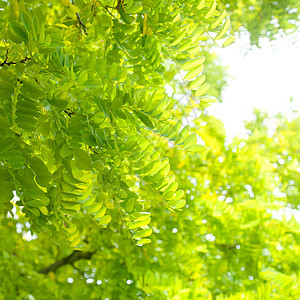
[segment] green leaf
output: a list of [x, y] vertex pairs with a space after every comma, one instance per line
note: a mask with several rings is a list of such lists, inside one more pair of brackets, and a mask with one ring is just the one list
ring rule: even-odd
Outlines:
[[138, 231], [136, 231], [133, 237], [137, 239], [138, 238], [147, 237], [151, 235], [152, 233], [152, 229], [150, 228], [147, 229]]
[[22, 39], [19, 37], [13, 32], [12, 31], [11, 29], [8, 29], [7, 34], [10, 40], [13, 42], [17, 44], [21, 44], [22, 43]]
[[64, 144], [61, 149], [60, 152], [61, 157], [65, 158], [69, 157], [73, 155], [73, 151], [69, 148], [67, 144]]
[[76, 237], [73, 241], [69, 243], [70, 247], [73, 248], [77, 246], [81, 241], [81, 239], [78, 235], [78, 237]]
[[181, 129], [182, 125], [182, 119], [180, 119], [171, 130], [168, 135], [167, 135], [170, 140], [172, 140], [177, 137], [177, 136]]
[[120, 15], [123, 21], [127, 24], [131, 24], [134, 20], [134, 18], [128, 14], [126, 14], [123, 8], [123, 5], [121, 5], [119, 10], [118, 11], [118, 12]]
[[28, 201], [24, 202], [26, 203], [26, 205], [33, 207], [41, 207], [45, 205], [45, 203], [43, 201], [39, 200], [30, 200], [32, 201]]
[[48, 210], [46, 206], [42, 206], [40, 207], [39, 208], [39, 209], [42, 213], [43, 214], [47, 216], [48, 214]]
[[89, 132], [84, 132], [81, 137], [83, 142], [89, 146], [92, 147], [97, 146], [98, 144], [94, 135], [93, 135]]
[[123, 99], [120, 97], [115, 97], [112, 103], [112, 107], [115, 108], [119, 108], [123, 106]]
[[203, 95], [210, 89], [210, 85], [207, 83], [204, 84], [200, 87], [198, 89], [195, 93], [195, 96], [198, 97]]
[[32, 21], [30, 17], [26, 12], [22, 12], [21, 17], [22, 22], [24, 25], [27, 31], [28, 32], [32, 31], [31, 30]]
[[127, 68], [124, 66], [122, 66], [120, 73], [118, 77], [118, 81], [121, 83], [125, 82], [127, 78]]
[[193, 43], [193, 40], [188, 37], [180, 46], [178, 49], [178, 51], [184, 51], [190, 48], [190, 47]]
[[125, 206], [126, 213], [127, 212], [129, 213], [133, 211], [135, 202], [135, 199], [132, 198], [128, 200]]
[[179, 209], [185, 206], [186, 202], [185, 200], [179, 200], [175, 206], [175, 209]]
[[215, 98], [209, 97], [202, 97], [201, 96], [200, 101], [202, 101], [206, 103], [214, 103], [219, 101]]
[[48, 186], [52, 176], [48, 169], [44, 163], [40, 158], [36, 157], [33, 157], [29, 160], [31, 169], [33, 170], [36, 176], [36, 180], [39, 185], [45, 187], [47, 187]]
[[204, 6], [206, 2], [206, 0], [200, 0], [198, 5], [197, 6], [198, 11], [199, 10], [203, 9]]
[[187, 30], [183, 29], [180, 34], [176, 37], [170, 45], [173, 46], [174, 46], [180, 43], [183, 38], [185, 37], [186, 31]]
[[188, 61], [183, 64], [181, 68], [182, 69], [186, 71], [188, 71], [195, 68], [195, 67], [199, 67], [198, 66], [203, 64], [206, 58], [204, 57], [206, 56], [202, 56], [195, 58]]
[[108, 225], [106, 224], [110, 223], [111, 219], [112, 219], [110, 215], [106, 215], [102, 217], [98, 222], [99, 225]]
[[87, 80], [88, 79], [88, 75], [87, 70], [86, 72], [85, 70], [81, 72], [79, 76], [77, 81], [79, 85], [84, 85], [84, 84]]
[[76, 160], [76, 164], [79, 169], [81, 170], [85, 170], [90, 171], [92, 168], [92, 164], [90, 156], [84, 151], [80, 149], [75, 149], [77, 148], [73, 149], [75, 156]]
[[184, 78], [186, 79], [184, 80], [190, 80], [192, 79], [201, 73], [204, 67], [203, 65], [204, 64], [200, 65], [192, 69], [186, 74]]
[[165, 98], [164, 99], [163, 98], [161, 102], [160, 102], [152, 113], [152, 114], [154, 117], [157, 116], [163, 111], [167, 108], [170, 102], [170, 100]]
[[141, 227], [143, 227], [147, 225], [151, 222], [151, 217], [148, 217], [148, 218], [142, 221], [132, 222], [128, 224], [128, 229], [135, 229]]
[[223, 20], [227, 15], [227, 14], [226, 10], [223, 10], [222, 13], [221, 12], [219, 16], [210, 26], [211, 29], [215, 29]]
[[59, 212], [63, 214], [63, 215], [72, 216], [76, 215], [77, 213], [77, 211], [76, 210], [72, 210], [66, 209], [61, 208], [60, 210], [59, 208]]
[[205, 19], [209, 19], [214, 12], [216, 8], [216, 2], [217, 1], [213, 0], [209, 8], [208, 9], [208, 10], [204, 16], [202, 17]]
[[46, 96], [46, 94], [44, 90], [37, 82], [32, 79], [27, 79], [27, 78], [23, 80], [23, 84], [21, 88], [22, 93], [32, 99], [44, 99]]
[[192, 133], [184, 142], [182, 146], [184, 148], [188, 148], [194, 145], [197, 141], [198, 135], [196, 133]]
[[190, 126], [188, 125], [186, 126], [185, 126], [177, 136], [175, 140], [175, 143], [179, 145], [182, 144], [189, 134], [190, 132]]
[[226, 40], [223, 44], [222, 47], [226, 47], [230, 45], [234, 42], [236, 38], [233, 36], [231, 36], [227, 39]]
[[142, 239], [135, 244], [137, 245], [141, 245], [151, 243], [151, 239]]
[[141, 12], [143, 8], [142, 3], [143, 2], [137, 2], [127, 10], [128, 15], [129, 14], [135, 14]]
[[[102, 207], [103, 203], [99, 202], [101, 203], [97, 202], [94, 202], [91, 207], [90, 207], [87, 209], [88, 213], [92, 214], [98, 212], [99, 212], [99, 211]], [[104, 211], [103, 216], [105, 213]]]
[[100, 210], [97, 212], [96, 213], [94, 217], [92, 217], [96, 220], [100, 219], [101, 218], [105, 215], [106, 211], [106, 207], [104, 206], [102, 206]]
[[61, 203], [63, 208], [69, 210], [73, 210], [77, 212], [80, 210], [80, 204], [76, 203], [78, 202], [70, 201], [65, 201], [61, 200], [60, 203]]
[[173, 182], [171, 183], [165, 187], [159, 190], [167, 192], [170, 191], [174, 192], [176, 191], [178, 187], [178, 183], [177, 182]]
[[194, 145], [186, 149], [189, 151], [192, 152], [202, 152], [206, 150], [206, 147], [202, 145]]
[[7, 6], [7, 2], [2, 0], [0, 2], [0, 7], [1, 9], [6, 7]]
[[102, 160], [98, 160], [94, 161], [93, 165], [97, 170], [101, 172], [102, 171], [104, 170], [105, 166], [105, 165]]
[[164, 196], [164, 200], [168, 201], [174, 198], [175, 197], [175, 193], [171, 191], [166, 191], [168, 192], [164, 193], [163, 198]]
[[195, 79], [189, 83], [189, 88], [193, 90], [197, 89], [204, 83], [206, 79], [206, 74], [205, 76], [204, 74], [200, 76]]
[[27, 42], [28, 40], [28, 35], [24, 26], [13, 20], [11, 20], [10, 23], [11, 28], [14, 34], [19, 37], [22, 41]]
[[3, 153], [9, 150], [13, 147], [16, 142], [16, 140], [12, 138], [7, 138], [9, 139], [5, 139], [1, 141], [0, 142], [0, 153]]
[[221, 39], [225, 34], [229, 28], [230, 24], [230, 20], [231, 19], [227, 18], [223, 25], [221, 29], [215, 38], [215, 40]]
[[151, 129], [155, 127], [154, 126], [152, 122], [148, 116], [140, 111], [134, 111], [134, 112], [139, 119], [149, 128]]
[[115, 62], [110, 66], [108, 78], [111, 80], [116, 78], [117, 77], [118, 63]]
[[173, 200], [177, 201], [181, 199], [184, 195], [184, 191], [182, 190], [178, 190], [175, 194], [175, 198], [174, 196]]

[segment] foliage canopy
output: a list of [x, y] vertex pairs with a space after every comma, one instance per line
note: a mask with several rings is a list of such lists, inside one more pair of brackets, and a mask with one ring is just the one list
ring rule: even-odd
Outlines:
[[187, 3], [182, 5], [160, 1], [137, 3], [129, 2], [107, 3], [79, 1], [75, 4], [68, 1], [54, 1], [49, 3], [13, 1], [9, 3], [2, 1], [3, 11], [2, 48], [4, 55], [0, 70], [1, 82], [1, 146], [3, 193], [1, 208], [5, 213], [12, 210], [12, 192], [15, 191], [20, 199], [16, 202], [36, 230], [56, 231], [64, 228], [71, 247], [77, 249], [83, 247], [79, 231], [71, 218], [88, 218], [100, 226], [107, 225], [112, 219], [109, 208], [115, 207], [136, 244], [149, 243], [150, 230], [137, 231], [150, 223], [150, 213], [146, 210], [148, 198], [141, 198], [141, 184], [145, 183], [170, 210], [180, 209], [185, 205], [184, 190], [179, 190], [174, 174], [170, 174], [169, 160], [162, 155], [160, 142], [153, 143], [154, 137], [158, 136], [192, 152], [202, 151], [204, 147], [197, 144], [197, 133], [191, 133], [190, 125], [184, 127], [173, 108], [177, 101], [167, 95], [166, 86], [178, 72], [182, 75], [183, 83], [191, 99], [189, 107], [216, 100], [203, 97], [210, 88], [203, 73], [205, 58], [202, 54], [202, 43], [215, 32], [214, 41], [224, 37], [230, 22], [225, 13], [219, 14], [215, 2]]
[[299, 32], [299, 26], [300, 20], [299, 15], [300, 9], [300, 5], [299, 1], [295, 0], [280, 1], [266, 0], [229, 0], [225, 1], [221, 1], [220, 8], [226, 8], [230, 16], [232, 23], [232, 29], [237, 32], [241, 27], [247, 30], [250, 35], [250, 40], [252, 45], [259, 45], [259, 40], [263, 37], [272, 40], [276, 39], [284, 34], [290, 34], [295, 32]]
[[[300, 120], [281, 121], [274, 136], [269, 137], [263, 123], [266, 117], [257, 112], [257, 121], [248, 125], [251, 135], [247, 141], [236, 141], [227, 148], [223, 128], [219, 121], [202, 113], [206, 106], [218, 96], [224, 84], [222, 68], [213, 64], [214, 55], [208, 51], [213, 43], [225, 47], [234, 41], [229, 35], [230, 19], [217, 1], [163, 1], [159, 0], [131, 1], [21, 1], [0, 1], [0, 183], [1, 237], [0, 241], [1, 275], [0, 295], [7, 299], [78, 299], [84, 296], [90, 299], [239, 299], [243, 293], [252, 299], [299, 297], [298, 265], [294, 262], [287, 263], [289, 257], [298, 255], [297, 241], [300, 226], [293, 220], [275, 220], [270, 210], [286, 206], [297, 208], [299, 173], [299, 139], [295, 132]], [[281, 194], [273, 196], [275, 186]]]

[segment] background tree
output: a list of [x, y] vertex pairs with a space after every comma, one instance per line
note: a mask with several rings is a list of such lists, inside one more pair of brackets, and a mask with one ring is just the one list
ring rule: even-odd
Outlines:
[[225, 9], [225, 7], [230, 15], [232, 23], [232, 29], [236, 32], [242, 29], [246, 30], [250, 35], [250, 41], [252, 45], [258, 46], [260, 38], [266, 38], [270, 40], [275, 40], [277, 38], [286, 34], [290, 34], [298, 31], [300, 19], [299, 18], [300, 5], [298, 0], [281, 1], [263, 0], [264, 1], [248, 0], [244, 1], [240, 0], [230, 0], [228, 1], [220, 1], [219, 7]]
[[[278, 124], [276, 131], [268, 135], [265, 125], [269, 118], [264, 113], [256, 112], [257, 119], [247, 125], [250, 130], [248, 139], [236, 139], [229, 146], [224, 145], [225, 134], [221, 123], [212, 117], [203, 115], [195, 121], [194, 131], [205, 140], [208, 149], [201, 154], [190, 155], [182, 149], [164, 147], [170, 160], [171, 169], [177, 176], [180, 188], [185, 190], [187, 204], [181, 213], [173, 213], [160, 203], [156, 193], [145, 186], [141, 190], [142, 196], [150, 198], [148, 204], [152, 209], [152, 243], [141, 247], [135, 246], [128, 237], [126, 231], [117, 229], [118, 223], [113, 220], [107, 229], [99, 230], [98, 225], [76, 218], [76, 225], [86, 231], [88, 245], [82, 252], [72, 252], [61, 234], [56, 240], [40, 234], [38, 238], [28, 241], [30, 227], [22, 213], [17, 219], [7, 218], [2, 220], [1, 227], [2, 268], [4, 275], [2, 294], [24, 296], [32, 295], [38, 299], [46, 299], [50, 296], [58, 299], [88, 297], [92, 299], [149, 299], [154, 297], [158, 299], [238, 299], [244, 294], [250, 299], [263, 299], [278, 298], [297, 299], [299, 295], [299, 265], [295, 259], [299, 253], [299, 224], [291, 213], [297, 208], [299, 193], [299, 150], [298, 132], [299, 117], [289, 121], [280, 116], [275, 120]], [[7, 285], [11, 286], [10, 290], [5, 289]]]

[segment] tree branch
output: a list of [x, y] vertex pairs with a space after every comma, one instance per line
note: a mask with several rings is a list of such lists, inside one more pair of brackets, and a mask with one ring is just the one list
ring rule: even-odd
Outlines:
[[232, 250], [236, 249], [236, 245], [237, 247], [236, 243], [235, 245], [223, 244], [216, 243], [214, 244], [222, 250], [227, 249]]
[[74, 262], [81, 259], [91, 259], [92, 255], [97, 251], [91, 252], [83, 252], [76, 250], [75, 250], [68, 256], [55, 262], [47, 267], [42, 269], [37, 272], [43, 274], [47, 274], [50, 272], [54, 272], [59, 268], [65, 265], [69, 264], [73, 266]]
[[[15, 66], [16, 62], [12, 61], [8, 61], [8, 58], [9, 50], [7, 47], [6, 51], [5, 58], [3, 62], [1, 64], [0, 62], [0, 67], [4, 67], [2, 66], [7, 65], [9, 66], [14, 64]], [[20, 61], [20, 63], [24, 63], [30, 60], [32, 58], [25, 56], [25, 58]]]
[[[82, 21], [80, 17], [79, 13], [76, 13], [77, 18], [79, 25], [80, 26], [81, 26], [85, 35], [88, 35], [87, 30], [85, 25]], [[72, 5], [75, 5], [75, 1], [73, 0], [71, 0]]]

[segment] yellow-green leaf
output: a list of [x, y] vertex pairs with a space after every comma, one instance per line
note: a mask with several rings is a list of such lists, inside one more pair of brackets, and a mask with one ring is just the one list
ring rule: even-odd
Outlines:
[[209, 97], [204, 97], [199, 99], [202, 101], [208, 103], [214, 103], [219, 101], [215, 98]]
[[180, 145], [187, 137], [190, 131], [190, 127], [191, 128], [188, 124], [187, 126], [185, 126], [177, 136], [175, 140], [176, 144], [179, 144]]
[[226, 40], [223, 44], [222, 47], [226, 47], [233, 43], [234, 42], [236, 38], [233, 36], [231, 36], [227, 39]]
[[137, 245], [141, 245], [151, 243], [151, 239], [143, 239], [139, 241], [135, 244]]
[[169, 140], [170, 139], [174, 139], [172, 138], [176, 137], [180, 130], [182, 126], [182, 119], [180, 119], [171, 130], [168, 135]]
[[188, 148], [187, 147], [187, 151], [194, 152], [202, 152], [206, 150], [206, 147], [203, 145], [194, 145], [192, 146]]
[[209, 90], [210, 86], [208, 83], [203, 84], [200, 88], [199, 86], [199, 89], [195, 92], [195, 96], [198, 97], [203, 95]]
[[202, 74], [204, 75], [201, 75], [194, 80], [189, 83], [189, 88], [193, 90], [194, 90], [198, 88], [204, 83], [206, 79], [206, 75]]
[[152, 234], [152, 230], [151, 228], [147, 228], [149, 229], [142, 230], [135, 232], [134, 236], [132, 237], [136, 238], [140, 238], [150, 236]]
[[212, 15], [216, 8], [216, 2], [217, 1], [213, 0], [208, 10], [204, 16], [202, 17], [205, 19], [211, 18], [209, 17]]
[[182, 146], [184, 148], [188, 148], [195, 144], [197, 141], [198, 135], [196, 133], [192, 133], [184, 142]]
[[198, 3], [197, 9], [200, 10], [204, 7], [206, 0], [200, 0], [199, 5]]
[[175, 206], [175, 209], [179, 209], [183, 207], [184, 205], [185, 207], [186, 201], [184, 200], [180, 200], [180, 202], [179, 200]]
[[229, 29], [230, 24], [230, 20], [231, 19], [227, 18], [222, 27], [220, 31], [215, 38], [215, 40], [221, 39], [225, 34], [228, 29]]
[[111, 220], [111, 216], [109, 215], [105, 215], [105, 216], [101, 218], [98, 222], [99, 225], [104, 225], [108, 224]]
[[69, 244], [71, 248], [75, 247], [79, 244], [81, 240], [80, 236], [76, 237], [72, 242], [69, 243], [71, 244]]
[[10, 25], [13, 32], [15, 34], [23, 41], [27, 42], [28, 40], [28, 35], [26, 30], [24, 26], [13, 20], [11, 20]]
[[182, 190], [178, 190], [175, 194], [175, 198], [174, 196], [173, 200], [177, 201], [183, 198], [184, 194], [184, 191]]
[[88, 79], [88, 75], [86, 71], [82, 71], [79, 76], [78, 79], [78, 83], [79, 85], [83, 85], [87, 80]]
[[192, 69], [185, 75], [185, 79], [188, 80], [192, 79], [201, 73], [204, 67], [203, 65], [204, 64], [200, 65]]
[[169, 191], [165, 193], [164, 194], [163, 196], [164, 200], [168, 201], [173, 199], [175, 197], [175, 193], [173, 191]]
[[221, 22], [226, 16], [227, 14], [226, 10], [223, 10], [222, 12], [216, 20], [212, 23], [210, 27], [211, 29], [215, 29]]
[[102, 218], [105, 214], [106, 212], [106, 207], [104, 206], [103, 205], [99, 211], [98, 211], [94, 217], [95, 220]]
[[131, 223], [128, 225], [128, 229], [133, 229], [145, 226], [149, 224], [151, 220], [151, 217], [150, 217], [146, 219], [145, 220]]
[[205, 56], [201, 56], [196, 58], [195, 58], [188, 61], [183, 64], [181, 68], [182, 69], [186, 71], [188, 71], [204, 63], [205, 59]]
[[169, 45], [174, 46], [178, 44], [179, 44], [184, 37], [186, 33], [186, 30], [185, 29], [183, 30], [182, 31], [176, 39], [175, 37], [175, 40]]

